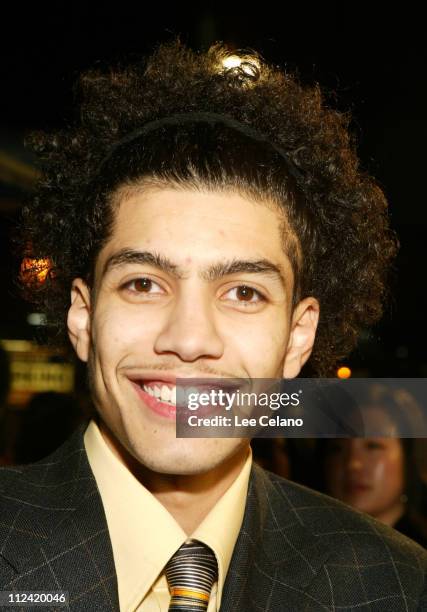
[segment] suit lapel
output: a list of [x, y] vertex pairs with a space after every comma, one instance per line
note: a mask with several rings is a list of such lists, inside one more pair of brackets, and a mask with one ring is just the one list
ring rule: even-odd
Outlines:
[[34, 589], [34, 584], [39, 583], [41, 588], [58, 590], [58, 583], [64, 589], [81, 597], [83, 588], [99, 584], [104, 600], [110, 604], [104, 609], [118, 609], [117, 582], [111, 545], [104, 511], [96, 483], [89, 466], [84, 446], [83, 437], [86, 425], [82, 425], [65, 444], [53, 454], [41, 462], [22, 468], [23, 474], [13, 480], [13, 490], [4, 491], [4, 497], [9, 501], [12, 520], [4, 527], [8, 529], [1, 552], [0, 577], [2, 588]]
[[310, 584], [324, 564], [329, 555], [329, 550], [319, 537], [315, 536], [303, 522], [287, 494], [282, 479], [279, 487], [275, 486], [269, 475], [254, 464], [252, 469], [243, 524], [235, 547], [230, 567], [224, 587], [221, 612], [255, 612], [261, 609], [278, 610], [283, 603], [284, 592], [306, 593]]

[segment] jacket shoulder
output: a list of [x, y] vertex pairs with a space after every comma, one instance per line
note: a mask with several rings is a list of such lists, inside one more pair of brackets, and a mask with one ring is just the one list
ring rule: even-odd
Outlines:
[[394, 529], [363, 513], [329, 496], [262, 470], [276, 493], [278, 502], [275, 512], [289, 515], [289, 510], [314, 535], [327, 542], [331, 552], [331, 558], [335, 558], [337, 563], [357, 559], [362, 565], [383, 562], [409, 564], [427, 574], [427, 551], [419, 545]]
[[81, 425], [58, 449], [42, 460], [31, 464], [0, 467], [0, 518], [11, 512], [15, 512], [20, 508], [28, 510], [33, 509], [35, 514], [37, 510], [42, 508], [69, 507], [87, 490], [87, 485], [93, 482], [93, 477], [89, 467], [83, 441], [84, 432], [86, 425]]

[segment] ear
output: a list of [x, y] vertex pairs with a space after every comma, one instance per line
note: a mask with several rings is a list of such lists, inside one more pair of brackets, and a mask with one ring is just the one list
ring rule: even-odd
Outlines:
[[283, 378], [293, 378], [298, 375], [302, 367], [309, 358], [313, 348], [319, 317], [320, 308], [317, 300], [311, 296], [298, 303], [292, 314], [291, 329], [283, 371]]
[[84, 362], [88, 361], [90, 342], [90, 310], [91, 306], [90, 297], [90, 291], [87, 285], [82, 279], [78, 278], [73, 280], [71, 292], [71, 305], [68, 312], [67, 324], [69, 337], [72, 344], [79, 358]]

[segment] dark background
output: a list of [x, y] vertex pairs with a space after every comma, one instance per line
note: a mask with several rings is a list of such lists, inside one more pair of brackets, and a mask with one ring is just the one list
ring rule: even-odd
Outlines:
[[346, 363], [369, 376], [427, 376], [427, 358], [425, 354], [425, 322], [427, 315], [427, 293], [425, 282], [427, 216], [424, 185], [427, 135], [427, 92], [425, 20], [408, 4], [375, 15], [371, 6], [345, 4], [314, 9], [308, 4], [296, 8], [285, 3], [271, 4], [264, 2], [252, 7], [247, 4], [184, 5], [159, 3], [154, 5], [141, 3], [131, 8], [121, 3], [113, 8], [82, 8], [66, 5], [49, 8], [42, 4], [34, 12], [22, 6], [8, 15], [2, 14], [1, 35], [0, 194], [0, 262], [3, 285], [0, 303], [0, 338], [30, 338], [34, 332], [25, 320], [30, 310], [19, 298], [12, 282], [17, 272], [17, 261], [11, 256], [10, 233], [17, 221], [22, 200], [31, 188], [34, 160], [25, 152], [22, 142], [25, 132], [34, 128], [49, 129], [62, 126], [73, 119], [73, 84], [79, 72], [95, 63], [106, 64], [111, 60], [135, 58], [151, 49], [157, 43], [178, 36], [193, 48], [205, 48], [218, 39], [236, 48], [255, 48], [268, 61], [297, 72], [304, 83], [320, 83], [329, 104], [353, 115], [352, 130], [356, 134], [362, 166], [375, 176], [388, 196], [393, 227], [397, 230], [401, 241], [392, 301], [382, 322], [371, 333], [362, 335], [358, 348]]

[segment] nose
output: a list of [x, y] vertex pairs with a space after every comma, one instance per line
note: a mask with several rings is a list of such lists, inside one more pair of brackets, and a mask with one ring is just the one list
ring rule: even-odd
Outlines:
[[219, 334], [215, 323], [213, 310], [208, 302], [203, 303], [200, 299], [196, 299], [190, 295], [186, 295], [177, 300], [169, 314], [168, 318], [157, 337], [153, 349], [160, 354], [169, 353], [177, 355], [182, 361], [193, 362], [201, 358], [219, 358], [223, 355], [224, 347], [223, 342]]
[[362, 451], [360, 447], [359, 440], [355, 439], [350, 440], [345, 459], [345, 463], [348, 470], [353, 472], [360, 471], [363, 465]]

